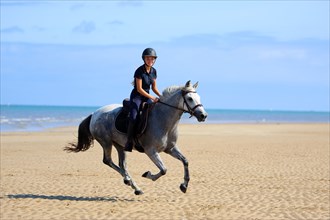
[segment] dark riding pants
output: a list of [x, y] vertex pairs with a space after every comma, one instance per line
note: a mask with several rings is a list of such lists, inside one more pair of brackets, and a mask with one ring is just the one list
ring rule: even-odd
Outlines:
[[145, 97], [134, 91], [132, 91], [130, 98], [130, 121], [132, 122], [136, 122], [137, 117], [140, 107], [143, 101], [144, 102], [148, 102], [148, 98]]

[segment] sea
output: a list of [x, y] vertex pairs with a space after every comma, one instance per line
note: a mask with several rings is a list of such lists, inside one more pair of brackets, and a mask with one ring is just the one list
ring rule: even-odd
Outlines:
[[[89, 107], [79, 106], [48, 106], [26, 105], [1, 105], [0, 132], [31, 131], [40, 131], [52, 128], [71, 126], [78, 126], [81, 121], [90, 114], [98, 109], [100, 106]], [[241, 110], [219, 109], [206, 109], [208, 115], [207, 120], [203, 123], [210, 124], [236, 124], [241, 123], [245, 124], [262, 123], [266, 124], [269, 123], [329, 123], [329, 112], [309, 111], [285, 111], [263, 110]], [[195, 124], [199, 123], [193, 116], [191, 119], [189, 114], [184, 114], [179, 122], [182, 124]]]

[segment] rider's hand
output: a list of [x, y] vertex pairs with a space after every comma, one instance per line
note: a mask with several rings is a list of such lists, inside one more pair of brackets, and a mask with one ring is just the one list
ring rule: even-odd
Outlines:
[[152, 101], [155, 103], [159, 101], [159, 98], [155, 97], [153, 97]]

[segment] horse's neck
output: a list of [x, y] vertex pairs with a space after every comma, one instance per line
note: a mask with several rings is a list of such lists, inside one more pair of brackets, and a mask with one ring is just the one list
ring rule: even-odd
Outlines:
[[164, 101], [167, 104], [173, 106], [173, 107], [172, 107], [159, 103], [155, 106], [155, 114], [154, 114], [157, 121], [157, 124], [161, 124], [160, 129], [165, 129], [168, 131], [173, 129], [177, 126], [180, 119], [183, 113], [182, 110], [181, 110], [174, 108], [175, 107], [182, 108], [183, 103], [183, 99], [181, 95], [182, 94], [178, 92], [174, 94], [169, 98]]

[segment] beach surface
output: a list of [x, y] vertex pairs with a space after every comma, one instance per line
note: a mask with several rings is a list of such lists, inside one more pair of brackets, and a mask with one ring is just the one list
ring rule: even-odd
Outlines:
[[[185, 194], [178, 189], [183, 180], [183, 164], [163, 152], [161, 156], [168, 170], [166, 175], [154, 182], [141, 176], [145, 171], [158, 172], [157, 168], [146, 155], [136, 152], [128, 153], [127, 166], [132, 177], [145, 193], [137, 197], [131, 188], [125, 185], [121, 176], [102, 162], [103, 154], [102, 149], [97, 142], [87, 152], [65, 153], [62, 148], [69, 142], [75, 141], [77, 134], [77, 128], [71, 127], [53, 129], [40, 132], [9, 132], [1, 133], [1, 177], [0, 202], [1, 220], [56, 219], [163, 219], [302, 219], [330, 220], [330, 181], [329, 124], [192, 124], [188, 125], [180, 124], [178, 145], [189, 161], [190, 181], [188, 189]], [[116, 149], [113, 149], [113, 160], [117, 161]]]

